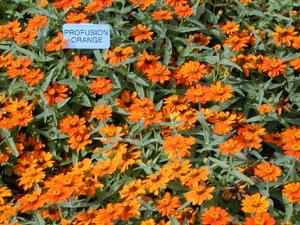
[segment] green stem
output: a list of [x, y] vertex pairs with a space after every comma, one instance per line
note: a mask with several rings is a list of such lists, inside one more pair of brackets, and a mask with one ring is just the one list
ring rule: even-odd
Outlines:
[[226, 176], [225, 181], [228, 182], [230, 173], [231, 173], [232, 169], [232, 164], [233, 158], [231, 154], [229, 157], [229, 167], [228, 172]]

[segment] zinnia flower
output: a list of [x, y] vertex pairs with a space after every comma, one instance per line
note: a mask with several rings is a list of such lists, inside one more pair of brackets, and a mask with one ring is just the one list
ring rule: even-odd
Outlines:
[[262, 196], [258, 193], [256, 193], [252, 195], [246, 195], [246, 196], [242, 201], [241, 206], [242, 204], [242, 211], [246, 213], [262, 213], [267, 212], [268, 209], [270, 204], [267, 198], [263, 196]]
[[271, 181], [275, 182], [277, 181], [279, 176], [281, 175], [281, 171], [280, 167], [277, 166], [268, 162], [264, 162], [255, 166], [254, 173], [257, 176], [261, 178], [265, 181]]
[[226, 225], [230, 221], [229, 214], [226, 210], [219, 207], [215, 207], [213, 206], [209, 208], [202, 214], [202, 219], [201, 221], [203, 225]]
[[85, 56], [79, 57], [81, 56], [75, 56], [74, 61], [70, 62], [68, 66], [68, 69], [72, 70], [72, 75], [76, 77], [83, 76], [88, 76], [89, 72], [94, 68], [94, 66], [92, 62], [92, 59], [87, 58], [87, 56], [83, 55]]

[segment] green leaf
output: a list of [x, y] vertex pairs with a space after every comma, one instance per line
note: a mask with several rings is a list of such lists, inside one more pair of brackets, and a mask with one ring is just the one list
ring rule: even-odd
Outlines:
[[227, 169], [230, 167], [229, 165], [222, 161], [212, 157], [208, 157], [209, 160], [213, 162], [217, 165], [222, 168]]
[[242, 72], [243, 71], [241, 67], [237, 64], [231, 61], [226, 59], [222, 59], [220, 62], [220, 64], [227, 66], [231, 66], [237, 69]]
[[172, 44], [169, 38], [166, 38], [165, 47], [164, 56], [163, 63], [166, 65], [168, 65], [170, 61], [172, 54]]
[[0, 129], [0, 133], [4, 138], [6, 143], [12, 151], [15, 156], [17, 157], [19, 156], [19, 152], [18, 151], [15, 143], [13, 137], [12, 139], [11, 134], [9, 130], [7, 129], [2, 129], [4, 128]]
[[180, 225], [180, 224], [177, 219], [176, 220], [173, 216], [169, 216], [170, 222], [171, 220], [171, 225]]
[[254, 185], [253, 179], [252, 181], [249, 177], [248, 177], [236, 170], [232, 170], [230, 173], [234, 176], [240, 179], [241, 180], [242, 180], [252, 185]]

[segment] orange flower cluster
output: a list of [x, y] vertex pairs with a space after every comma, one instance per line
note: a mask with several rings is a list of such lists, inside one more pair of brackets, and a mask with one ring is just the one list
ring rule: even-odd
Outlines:
[[300, 156], [300, 128], [296, 127], [290, 127], [292, 128], [288, 128], [280, 134], [281, 142], [282, 149], [284, 150], [284, 154], [294, 156], [297, 160]]
[[239, 124], [243, 123], [246, 119], [246, 118], [242, 113], [238, 113], [234, 111], [231, 112], [227, 111], [220, 111], [220, 112], [212, 110], [206, 109], [202, 109], [202, 113], [204, 113], [204, 115], [207, 121], [214, 124], [214, 133], [218, 134], [219, 135], [225, 135], [233, 131]]
[[245, 149], [250, 148], [259, 149], [261, 148], [261, 144], [263, 140], [263, 137], [266, 133], [265, 128], [261, 126], [258, 124], [245, 124], [238, 128], [238, 135], [236, 135], [230, 138], [222, 144], [219, 146], [221, 153], [226, 154], [235, 154], [240, 152]]
[[252, 44], [255, 44], [256, 40], [255, 36], [249, 32], [251, 32], [251, 30], [244, 30], [240, 31], [240, 25], [236, 23], [231, 21], [228, 21], [220, 27], [225, 34], [229, 35], [225, 41], [223, 45], [225, 47], [230, 47], [234, 51], [243, 51], [247, 48]]
[[64, 40], [62, 32], [58, 32], [57, 36], [48, 42], [45, 47], [45, 50], [50, 52], [54, 51], [58, 51], [64, 49], [66, 47], [67, 43], [67, 42], [68, 41]]
[[20, 58], [16, 58], [11, 54], [6, 54], [8, 55], [0, 56], [0, 68], [4, 68], [7, 69], [7, 75], [11, 78], [21, 77], [23, 80], [27, 82], [29, 86], [37, 85], [44, 77], [45, 76], [43, 72], [40, 69], [30, 68], [32, 61], [30, 58], [24, 57]]
[[191, 87], [185, 92], [185, 96], [187, 100], [193, 103], [199, 103], [199, 102], [203, 104], [207, 103], [208, 101], [223, 102], [227, 101], [233, 97], [233, 91], [231, 85], [223, 85], [219, 80], [215, 85], [205, 86], [201, 86], [200, 84], [196, 84], [196, 85]]
[[7, 39], [12, 39], [22, 46], [23, 45], [32, 45], [38, 35], [38, 31], [46, 26], [48, 22], [48, 20], [47, 16], [41, 15], [42, 16], [38, 16], [31, 18], [28, 22], [28, 24], [24, 31], [21, 32], [22, 28], [20, 22], [16, 20], [8, 24], [2, 25], [0, 27], [0, 41]]
[[7, 100], [3, 94], [0, 98], [2, 100], [0, 116], [0, 128], [12, 129], [13, 128], [18, 126], [22, 127], [26, 127], [33, 119], [34, 102], [27, 101], [22, 99], [17, 99], [7, 98]]
[[62, 132], [67, 134], [69, 138], [68, 143], [70, 144], [70, 148], [73, 150], [85, 150], [86, 145], [87, 145], [93, 142], [90, 139], [90, 133], [91, 127], [86, 125], [86, 121], [85, 118], [81, 118], [77, 115], [73, 116], [69, 115], [67, 115], [67, 117], [60, 121], [60, 129]]

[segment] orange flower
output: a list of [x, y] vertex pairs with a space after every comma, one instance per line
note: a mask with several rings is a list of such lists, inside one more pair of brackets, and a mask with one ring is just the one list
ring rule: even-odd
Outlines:
[[112, 50], [108, 51], [107, 56], [109, 60], [109, 64], [113, 64], [114, 65], [124, 61], [128, 59], [133, 56], [134, 50], [131, 46], [127, 46], [125, 47], [116, 47]]
[[225, 142], [219, 146], [220, 150], [222, 154], [227, 154], [231, 155], [236, 154], [242, 151], [243, 150], [243, 146], [237, 139], [233, 137], [234, 138], [229, 139]]
[[148, 8], [150, 6], [156, 3], [157, 0], [128, 0], [132, 3], [135, 4], [139, 4], [142, 10], [144, 10]]
[[137, 179], [139, 180], [135, 180], [126, 185], [124, 185], [122, 189], [119, 191], [121, 198], [125, 200], [126, 201], [128, 201], [132, 199], [137, 197], [137, 196], [145, 194], [146, 192], [142, 184], [142, 183], [141, 179]]
[[106, 78], [98, 77], [90, 84], [90, 88], [94, 94], [99, 95], [107, 94], [111, 93], [113, 86], [113, 85], [110, 79]]
[[73, 150], [84, 150], [86, 149], [86, 145], [88, 145], [92, 143], [92, 140], [90, 140], [90, 136], [91, 136], [89, 133], [89, 129], [84, 129], [82, 130], [73, 132], [73, 133], [68, 135], [70, 135], [68, 142], [70, 144], [70, 148]]
[[264, 135], [264, 141], [267, 142], [280, 146], [282, 145], [282, 143], [281, 134], [279, 133], [268, 133]]
[[297, 49], [300, 49], [300, 37], [298, 36], [293, 38], [293, 42], [292, 46]]
[[64, 100], [68, 98], [69, 90], [68, 86], [64, 85], [56, 84], [58, 83], [53, 83], [51, 87], [51, 85], [49, 85], [45, 94], [45, 98], [47, 99], [49, 105], [52, 106], [53, 104], [57, 104]]
[[211, 38], [210, 36], [207, 36], [202, 33], [194, 33], [196, 34], [189, 35], [189, 36], [188, 40], [195, 44], [207, 46], [210, 42]]
[[29, 85], [30, 86], [32, 86], [39, 83], [44, 77], [45, 76], [43, 72], [40, 71], [40, 69], [33, 69], [29, 71], [23, 78]]
[[93, 116], [100, 121], [103, 122], [112, 116], [112, 108], [106, 105], [99, 105], [95, 107], [94, 108], [92, 112], [92, 116]]
[[216, 85], [211, 85], [210, 88], [211, 94], [211, 98], [213, 101], [220, 102], [224, 102], [232, 98], [233, 97], [233, 93], [232, 86], [230, 85], [224, 85], [220, 82], [222, 81], [217, 81]]
[[171, 180], [176, 179], [174, 178], [179, 178], [184, 175], [188, 173], [190, 169], [191, 165], [189, 160], [185, 160], [181, 162], [177, 160], [176, 161], [167, 163], [161, 170], [160, 172], [166, 177]]
[[16, 208], [13, 203], [8, 203], [2, 206], [0, 206], [0, 223], [4, 224], [7, 225], [5, 224], [10, 224], [10, 220], [12, 216], [13, 217], [17, 215]]
[[5, 197], [10, 197], [12, 195], [11, 190], [6, 187], [0, 187], [0, 206], [5, 204], [4, 196]]
[[2, 110], [6, 112], [5, 114], [6, 118], [2, 118], [2, 122], [0, 119], [0, 128], [5, 128], [9, 129], [14, 127], [17, 126], [25, 127], [33, 120], [33, 116], [34, 104], [23, 100], [14, 100], [10, 98], [6, 104], [2, 109]]
[[68, 41], [64, 40], [62, 32], [59, 32], [56, 37], [47, 43], [45, 47], [45, 50], [50, 52], [51, 51], [57, 51], [61, 50], [65, 48], [67, 44], [67, 42]]
[[271, 104], [263, 104], [259, 106], [258, 110], [260, 114], [267, 114], [271, 112], [274, 112], [275, 110], [274, 106]]
[[216, 207], [212, 206], [206, 210], [202, 215], [202, 219], [201, 221], [203, 225], [225, 225], [229, 223], [227, 222], [230, 222], [229, 214], [226, 210], [219, 207]]
[[141, 225], [156, 225], [155, 221], [152, 219], [147, 219], [149, 220], [145, 220], [141, 222]]
[[14, 56], [12, 54], [9, 54], [5, 55], [1, 55], [0, 58], [0, 67], [5, 67], [5, 68], [9, 66], [14, 60]]
[[276, 44], [279, 46], [283, 44], [287, 46], [291, 46], [293, 40], [297, 34], [297, 31], [295, 31], [295, 27], [284, 28], [279, 26], [276, 26], [275, 31], [273, 34]]
[[231, 35], [239, 31], [240, 25], [236, 23], [231, 21], [227, 21], [226, 24], [222, 25], [221, 27], [222, 31], [226, 34]]
[[46, 193], [41, 196], [41, 199], [46, 202], [56, 203], [60, 203], [64, 201], [68, 201], [70, 198], [73, 192], [73, 190], [65, 187], [61, 185], [53, 185]]
[[138, 58], [136, 64], [136, 68], [142, 72], [143, 73], [145, 73], [145, 71], [153, 67], [154, 67], [157, 62], [155, 61], [157, 60], [161, 57], [160, 56], [150, 55], [145, 51], [141, 54], [139, 54], [140, 58]]
[[95, 2], [89, 2], [86, 6], [84, 10], [85, 12], [89, 13], [94, 14], [104, 9], [106, 7], [101, 3], [103, 2], [99, 2], [93, 1]]
[[16, 20], [13, 21], [4, 26], [6, 28], [2, 31], [4, 31], [4, 33], [7, 37], [14, 38], [21, 30], [20, 22]]
[[171, 194], [168, 192], [166, 192], [164, 198], [160, 199], [157, 200], [157, 206], [156, 206], [159, 212], [162, 216], [167, 216], [173, 213], [173, 211], [180, 207], [181, 205], [181, 203], [178, 197], [178, 196], [171, 197]]
[[192, 169], [186, 174], [179, 177], [180, 180], [182, 184], [186, 185], [192, 189], [197, 187], [201, 185], [201, 183], [208, 180], [208, 178], [210, 171], [208, 167], [199, 167], [201, 168]]
[[178, 134], [174, 136], [170, 136], [166, 137], [163, 143], [163, 147], [165, 152], [168, 154], [169, 158], [174, 160], [177, 159], [181, 159], [181, 158], [190, 156], [191, 154], [190, 150], [192, 145], [193, 145], [197, 142], [196, 141], [194, 137], [185, 137], [180, 134]]
[[48, 17], [44, 15], [42, 15], [34, 17], [28, 21], [28, 25], [27, 29], [33, 30], [37, 30], [42, 28], [46, 26], [48, 21]]
[[86, 121], [85, 118], [81, 118], [77, 115], [72, 116], [70, 115], [66, 115], [68, 116], [59, 122], [60, 130], [64, 133], [72, 134], [78, 132], [82, 130], [87, 129], [86, 125], [85, 124]]
[[159, 173], [155, 173], [148, 176], [144, 181], [143, 186], [144, 184], [148, 192], [152, 193], [157, 196], [158, 195], [160, 190], [162, 190], [166, 188], [166, 185], [169, 181], [169, 179], [163, 175]]
[[26, 44], [28, 45], [32, 45], [33, 42], [36, 38], [38, 34], [36, 30], [26, 29], [24, 32], [20, 33], [19, 33], [15, 36], [15, 40], [18, 44], [22, 46], [22, 45]]
[[19, 209], [22, 213], [27, 212], [33, 210], [33, 211], [37, 210], [41, 208], [45, 205], [45, 201], [44, 201], [40, 198], [41, 194], [41, 189], [38, 189], [38, 191], [34, 192], [31, 194], [27, 194], [22, 197], [18, 199], [18, 203], [20, 204], [18, 207], [18, 211]]
[[89, 19], [88, 19], [86, 14], [82, 13], [75, 13], [71, 12], [67, 15], [66, 19], [68, 20], [65, 22], [72, 24], [87, 23], [89, 22]]
[[175, 6], [175, 14], [180, 18], [185, 18], [189, 17], [194, 13], [194, 9], [188, 4], [184, 4], [180, 3], [179, 4], [178, 6]]
[[294, 69], [295, 70], [300, 70], [300, 59], [294, 59], [296, 60], [292, 60], [290, 63], [290, 64]]
[[12, 78], [14, 78], [21, 75], [25, 75], [30, 72], [30, 69], [28, 67], [31, 65], [32, 61], [31, 59], [27, 58], [19, 58], [12, 61], [12, 62], [10, 66], [8, 66], [8, 70], [7, 74]]
[[284, 185], [283, 193], [290, 203], [291, 202], [298, 202], [296, 203], [300, 204], [300, 182], [292, 182]]
[[176, 83], [178, 84], [182, 83], [186, 85], [190, 85], [197, 82], [202, 79], [203, 79], [205, 75], [209, 73], [207, 66], [196, 61], [189, 61], [187, 62], [186, 62], [178, 68], [178, 69], [174, 76], [175, 77], [177, 81]]
[[287, 73], [286, 69], [287, 65], [283, 62], [285, 61], [281, 59], [271, 58], [265, 57], [264, 61], [263, 59], [263, 64], [261, 68], [262, 72], [267, 72], [268, 76], [273, 77], [274, 77], [278, 76], [282, 74], [286, 74]]
[[143, 24], [138, 24], [138, 25], [134, 27], [133, 32], [132, 30], [131, 34], [134, 38], [134, 41], [137, 43], [141, 42], [143, 40], [151, 41], [153, 33], [150, 28]]
[[186, 0], [165, 0], [165, 3], [168, 5], [173, 7], [177, 7], [183, 4], [187, 4], [189, 2]]
[[37, 4], [38, 3], [40, 7], [45, 8], [48, 4], [49, 3], [48, 0], [37, 0]]
[[281, 175], [281, 171], [280, 167], [277, 166], [268, 162], [264, 162], [255, 166], [254, 173], [257, 176], [261, 178], [265, 181], [271, 181], [275, 182], [277, 181], [279, 176]]
[[266, 197], [262, 196], [258, 193], [256, 193], [252, 195], [246, 195], [241, 204], [242, 206], [242, 211], [246, 213], [262, 213], [267, 212], [268, 209], [270, 204]]
[[73, 61], [68, 65], [68, 69], [72, 70], [72, 75], [76, 77], [83, 76], [88, 76], [89, 73], [94, 67], [92, 59], [87, 58], [85, 55], [80, 58], [80, 56], [75, 56]]
[[125, 110], [128, 110], [130, 108], [134, 101], [137, 97], [137, 92], [131, 92], [127, 90], [126, 90], [121, 93], [121, 97], [116, 99], [116, 104], [115, 104], [116, 106]]
[[169, 80], [170, 80], [171, 76], [171, 72], [166, 66], [159, 62], [155, 62], [153, 66], [150, 66], [150, 68], [146, 70], [145, 71], [146, 74], [148, 79], [153, 82], [158, 83], [158, 82], [162, 84]]
[[[59, 221], [61, 220], [59, 212], [59, 209], [54, 206], [51, 206], [47, 209], [45, 209], [41, 210], [41, 214], [44, 219], [46, 219], [58, 222]], [[62, 220], [61, 223], [62, 225]]]
[[252, 0], [240, 0], [240, 2], [245, 4], [252, 3]]
[[131, 165], [138, 164], [142, 161], [140, 159], [141, 155], [141, 152], [138, 150], [134, 148], [121, 148], [116, 154], [114, 158], [114, 160], [120, 169], [120, 172], [123, 173], [128, 170], [128, 169]]
[[97, 176], [100, 177], [110, 174], [112, 174], [117, 170], [117, 166], [112, 160], [108, 159], [109, 160], [102, 161], [98, 161], [98, 162], [94, 167], [92, 170], [92, 173]]
[[193, 187], [191, 191], [184, 194], [186, 200], [192, 202], [192, 205], [202, 205], [203, 202], [207, 200], [213, 199], [213, 195], [211, 193], [214, 191], [215, 187], [207, 187], [206, 189], [205, 185], [200, 185], [196, 187]]
[[244, 124], [238, 129], [238, 133], [239, 135], [243, 135], [247, 134], [255, 136], [261, 136], [265, 135], [266, 131], [266, 130], [262, 125], [253, 123], [254, 124]]
[[45, 173], [42, 168], [35, 168], [35, 166], [34, 165], [24, 170], [24, 171], [22, 174], [20, 179], [19, 180], [19, 185], [22, 185], [24, 190], [27, 190], [33, 187], [33, 185], [42, 181], [45, 177]]
[[185, 98], [189, 101], [193, 103], [199, 103], [204, 104], [208, 101], [209, 101], [211, 96], [210, 95], [210, 90], [209, 88], [205, 86], [201, 86], [200, 84], [196, 84], [196, 85], [189, 88], [185, 93]]
[[230, 35], [225, 41], [223, 45], [225, 47], [232, 47], [230, 48], [234, 51], [242, 51], [248, 46], [249, 40], [249, 36], [243, 37], [241, 37], [237, 34], [232, 34], [234, 35]]
[[171, 12], [169, 10], [165, 10], [161, 9], [156, 11], [155, 11], [150, 15], [156, 20], [166, 20], [166, 21], [174, 19], [173, 18]]
[[83, 0], [59, 0], [54, 3], [53, 4], [54, 7], [59, 8], [63, 8], [63, 10], [67, 10], [70, 7], [75, 8], [79, 8], [81, 5], [81, 1]]
[[102, 5], [104, 9], [105, 8], [109, 7], [116, 1], [114, 0], [93, 0], [96, 2]]
[[244, 225], [274, 225], [276, 224], [276, 220], [272, 217], [271, 216], [268, 212], [264, 212], [266, 213], [258, 213], [250, 217], [247, 217]]
[[141, 214], [139, 210], [140, 206], [141, 208], [141, 203], [137, 200], [133, 199], [135, 200], [125, 201], [122, 204], [122, 214], [120, 219], [124, 220], [128, 222], [129, 219], [133, 217], [139, 217]]
[[[9, 156], [8, 155], [1, 152], [0, 153], [0, 164], [4, 164], [9, 160]], [[1, 199], [0, 201], [1, 203]]]

